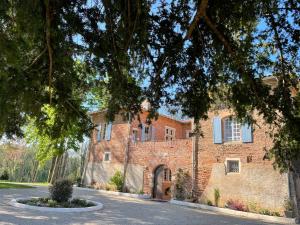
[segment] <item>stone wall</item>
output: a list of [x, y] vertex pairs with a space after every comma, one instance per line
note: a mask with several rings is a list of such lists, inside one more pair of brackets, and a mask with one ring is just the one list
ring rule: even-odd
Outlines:
[[[95, 182], [103, 184], [107, 184], [110, 180], [110, 179], [117, 171], [121, 171], [123, 174], [124, 168], [124, 164], [106, 162], [102, 162], [98, 163], [94, 162], [89, 162], [87, 166], [85, 180], [83, 181], [87, 184], [92, 184], [90, 183]], [[143, 189], [144, 169], [142, 166], [138, 165], [129, 164], [127, 169], [127, 173], [126, 180], [125, 179], [126, 186], [129, 190], [131, 192], [139, 192]]]

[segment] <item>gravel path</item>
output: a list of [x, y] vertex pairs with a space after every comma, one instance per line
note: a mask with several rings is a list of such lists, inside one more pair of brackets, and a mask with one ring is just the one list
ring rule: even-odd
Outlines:
[[0, 224], [40, 225], [57, 224], [61, 225], [66, 224], [75, 224], [73, 225], [90, 224], [136, 224], [159, 225], [246, 225], [270, 225], [273, 223], [268, 223], [257, 220], [253, 220], [228, 216], [207, 211], [188, 208], [159, 202], [140, 200], [124, 197], [103, 195], [95, 191], [83, 190], [74, 190], [74, 196], [88, 199], [100, 202], [104, 204], [104, 208], [100, 211], [80, 213], [57, 213], [41, 212], [16, 208], [8, 205], [8, 203], [12, 198], [36, 196], [47, 196], [47, 187], [39, 187], [31, 189], [0, 189]]

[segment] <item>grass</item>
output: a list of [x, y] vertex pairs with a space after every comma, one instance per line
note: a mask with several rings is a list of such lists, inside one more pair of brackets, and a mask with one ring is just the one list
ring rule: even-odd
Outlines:
[[36, 182], [38, 183], [21, 182], [2, 181], [0, 179], [0, 189], [13, 188], [34, 188], [31, 186], [48, 186], [48, 183], [40, 183]]

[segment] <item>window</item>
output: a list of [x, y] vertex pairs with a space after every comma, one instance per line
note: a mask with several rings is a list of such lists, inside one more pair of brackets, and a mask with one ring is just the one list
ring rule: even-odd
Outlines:
[[107, 127], [107, 124], [105, 124], [107, 123], [103, 124], [102, 128], [103, 126], [102, 135], [102, 139], [105, 140], [106, 131]]
[[147, 126], [144, 128], [145, 136], [145, 141], [151, 140], [150, 139], [150, 130], [149, 126]]
[[111, 159], [111, 153], [109, 152], [105, 152], [104, 155], [104, 161], [110, 161]]
[[241, 140], [241, 124], [236, 120], [238, 119], [233, 118], [229, 117], [231, 118], [226, 118], [224, 121], [224, 141], [227, 142], [233, 141], [237, 141]]
[[132, 134], [132, 141], [134, 142], [138, 141], [138, 130], [137, 129], [133, 129]]
[[227, 173], [240, 173], [240, 160], [238, 159], [227, 159], [226, 161]]
[[165, 168], [164, 171], [164, 181], [171, 181], [172, 176], [171, 175], [171, 170], [167, 168]]
[[186, 138], [191, 138], [193, 136], [193, 132], [191, 130], [187, 130], [186, 133]]
[[100, 142], [101, 140], [101, 124], [99, 124], [96, 129], [96, 136], [97, 142]]
[[175, 140], [175, 131], [177, 131], [173, 128], [169, 127], [165, 127], [165, 139], [166, 141], [170, 141]]

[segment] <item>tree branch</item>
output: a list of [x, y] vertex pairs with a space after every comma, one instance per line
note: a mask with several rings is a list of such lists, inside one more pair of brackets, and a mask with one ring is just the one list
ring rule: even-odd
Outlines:
[[45, 49], [36, 57], [35, 58], [31, 63], [25, 70], [27, 70], [35, 64], [47, 50], [47, 48], [43, 48]]
[[53, 51], [51, 45], [51, 30], [50, 32], [51, 26], [51, 22], [50, 7], [49, 0], [45, 0], [46, 14], [46, 40], [48, 52], [49, 62], [49, 69], [48, 73], [49, 85], [49, 102], [51, 106], [52, 100], [52, 89], [51, 91], [52, 83], [53, 63]]
[[186, 35], [184, 39], [186, 40], [190, 38], [194, 30], [197, 26], [201, 18], [202, 18], [206, 15], [206, 11], [208, 4], [208, 0], [202, 0], [197, 9], [196, 15], [194, 17], [191, 24], [190, 25]]

